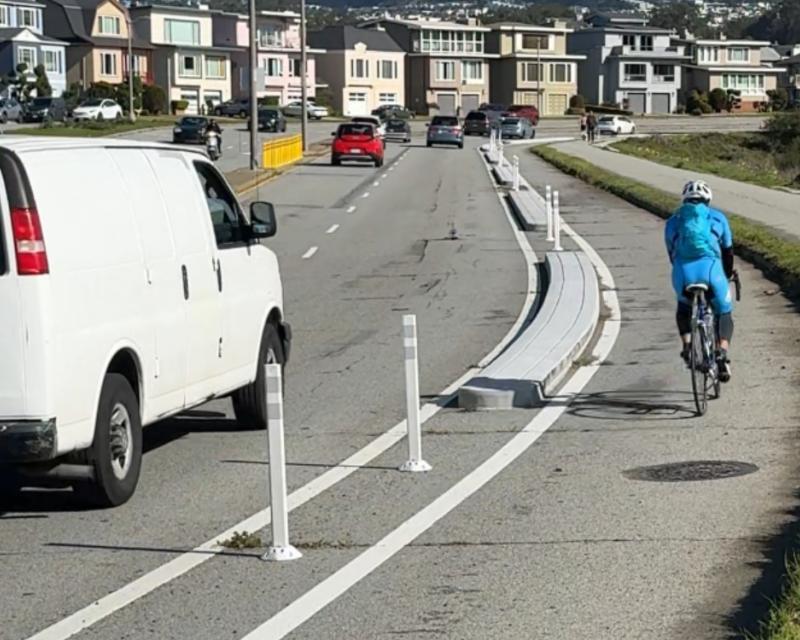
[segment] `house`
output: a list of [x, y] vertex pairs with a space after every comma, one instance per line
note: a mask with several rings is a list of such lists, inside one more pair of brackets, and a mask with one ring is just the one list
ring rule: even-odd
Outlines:
[[570, 98], [578, 92], [578, 63], [586, 60], [586, 56], [581, 54], [567, 54], [567, 34], [572, 32], [564, 23], [556, 21], [552, 27], [513, 23], [502, 23], [490, 25], [491, 33], [487, 34], [487, 48], [490, 53], [499, 54], [498, 58], [490, 61], [490, 85], [491, 101], [507, 105], [514, 104], [536, 105], [541, 115], [563, 115], [569, 107]]
[[740, 101], [736, 108], [744, 111], [756, 111], [770, 100], [766, 92], [777, 88], [779, 75], [784, 72], [784, 68], [772, 66], [771, 62], [762, 59], [762, 49], [769, 46], [768, 42], [748, 40], [729, 40], [722, 38], [717, 40], [705, 39], [686, 39], [677, 41], [686, 46], [691, 56], [691, 62], [683, 67], [683, 85], [686, 92], [696, 90], [707, 93], [716, 88], [720, 88], [737, 96]]
[[66, 54], [66, 82], [68, 87], [76, 83], [86, 90], [92, 83], [103, 82], [111, 84], [121, 84], [127, 79], [129, 65], [128, 46], [130, 37], [133, 53], [133, 72], [147, 83], [152, 82], [151, 67], [152, 46], [131, 30], [128, 10], [117, 0], [41, 0], [44, 4], [44, 34], [68, 43]]
[[21, 63], [27, 66], [26, 75], [27, 79], [32, 80], [34, 76], [33, 71], [38, 65], [43, 65], [54, 96], [60, 96], [66, 88], [66, 42], [44, 35], [43, 29], [45, 4], [24, 0], [16, 2], [6, 2], [0, 5], [0, 74], [4, 77], [14, 74]]
[[589, 18], [587, 26], [567, 35], [567, 51], [571, 54], [586, 55], [586, 60], [578, 64], [578, 90], [589, 105], [616, 104], [635, 113], [670, 113], [676, 111], [681, 83], [681, 65], [689, 59], [681, 46], [670, 44], [671, 30], [647, 26], [643, 19], [628, 15], [618, 16], [602, 15]]
[[783, 81], [782, 86], [787, 89], [790, 105], [797, 106], [800, 102], [800, 53], [790, 57], [782, 59], [781, 64], [786, 72], [782, 75]]
[[479, 107], [483, 103], [490, 101], [490, 74], [489, 61], [500, 56], [487, 53], [486, 41], [490, 28], [479, 26], [472, 21], [465, 24], [434, 20], [416, 20], [384, 17], [369, 21], [362, 26], [383, 30], [397, 42], [406, 54], [405, 67], [406, 102], [408, 107], [417, 113], [428, 113], [431, 109], [442, 114], [464, 114]]
[[165, 89], [169, 103], [184, 101], [189, 105], [185, 111], [190, 114], [205, 113], [209, 107], [231, 99], [232, 92], [231, 54], [238, 50], [234, 47], [213, 46], [213, 13], [204, 7], [155, 5], [131, 7], [132, 19], [139, 34], [154, 45], [153, 60], [153, 72], [155, 83]]
[[[292, 11], [260, 11], [257, 15], [257, 71], [258, 97], [273, 97], [278, 104], [284, 104], [301, 98], [302, 85], [300, 31], [300, 14]], [[232, 92], [235, 97], [248, 97], [250, 93], [249, 53], [250, 33], [249, 17], [242, 15], [216, 11], [213, 16], [213, 41], [215, 46], [232, 47]], [[307, 48], [306, 81], [307, 96], [314, 98], [320, 85], [316, 79], [317, 70], [316, 56], [323, 52], [313, 48]]]
[[332, 26], [309, 34], [309, 44], [327, 52], [318, 58], [318, 72], [333, 92], [333, 108], [347, 116], [366, 115], [382, 104], [405, 105], [405, 52], [386, 32], [373, 29], [362, 29], [350, 26]]

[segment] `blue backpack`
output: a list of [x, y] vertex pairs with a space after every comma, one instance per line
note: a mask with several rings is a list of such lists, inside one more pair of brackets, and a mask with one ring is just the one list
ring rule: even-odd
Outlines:
[[718, 244], [712, 231], [711, 212], [707, 205], [700, 203], [685, 203], [676, 211], [678, 237], [677, 242], [677, 256], [682, 260], [694, 260], [706, 257], [713, 257], [718, 256]]

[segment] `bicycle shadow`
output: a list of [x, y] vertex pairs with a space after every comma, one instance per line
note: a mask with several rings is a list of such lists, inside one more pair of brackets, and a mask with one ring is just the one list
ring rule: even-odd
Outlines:
[[693, 405], [693, 396], [691, 392], [670, 390], [622, 390], [618, 391], [604, 391], [577, 395], [566, 412], [573, 416], [587, 419], [620, 421], [629, 420], [643, 421], [672, 420], [683, 420], [695, 417]]

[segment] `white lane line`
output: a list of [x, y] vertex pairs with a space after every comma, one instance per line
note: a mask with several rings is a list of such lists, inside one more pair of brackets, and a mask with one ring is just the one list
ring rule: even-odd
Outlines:
[[374, 187], [376, 187], [380, 186], [380, 182], [379, 181], [375, 181], [373, 184]]
[[304, 255], [303, 253], [302, 259], [308, 259], [312, 257], [318, 250], [318, 246], [312, 246]]
[[338, 229], [340, 225], [338, 224], [333, 224], [326, 232], [326, 234], [330, 234], [335, 233]]
[[371, 192], [365, 192], [362, 196], [362, 198], [365, 198], [369, 197], [370, 193]]
[[357, 208], [355, 205], [352, 205], [347, 209], [347, 213], [353, 213], [356, 209]]
[[[241, 521], [202, 544], [147, 573], [32, 636], [27, 640], [66, 640], [206, 562], [226, 550], [216, 542], [232, 537], [235, 533], [243, 531], [253, 532], [267, 527], [271, 521], [271, 509], [267, 508]], [[365, 466], [406, 437], [407, 431], [406, 421], [403, 420], [342, 462], [293, 492], [287, 500], [291, 511], [315, 498]], [[536, 283], [535, 256], [525, 234], [519, 231], [507, 205], [503, 202], [506, 217], [526, 258], [529, 286], [525, 301], [514, 324], [503, 338], [479, 363], [438, 394], [444, 400], [438, 405], [428, 403], [421, 407], [420, 420], [422, 424], [438, 413], [456, 391], [495, 359], [514, 338], [525, 321], [535, 300], [536, 286], [529, 283]]]
[[381, 179], [384, 179], [388, 177], [388, 173], [384, 173], [381, 175]]
[[584, 249], [597, 270], [602, 284], [611, 287], [603, 291], [604, 302], [611, 311], [611, 316], [605, 323], [592, 354], [596, 359], [593, 363], [579, 368], [559, 391], [558, 397], [546, 405], [523, 429], [498, 451], [438, 498], [407, 520], [362, 554], [310, 590], [246, 636], [242, 640], [277, 640], [286, 636], [379, 567], [492, 480], [530, 448], [563, 414], [577, 395], [584, 389], [613, 349], [620, 331], [620, 309], [611, 273], [594, 249], [565, 224], [564, 230]]

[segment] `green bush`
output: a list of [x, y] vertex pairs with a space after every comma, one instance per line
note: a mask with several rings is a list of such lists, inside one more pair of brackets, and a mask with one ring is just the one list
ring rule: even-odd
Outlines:
[[570, 109], [580, 110], [584, 110], [586, 106], [584, 97], [580, 94], [577, 94], [570, 97], [569, 104]]
[[774, 149], [779, 150], [787, 148], [800, 138], [800, 111], [791, 111], [773, 115], [766, 123], [765, 131]]
[[703, 114], [703, 110], [699, 107], [695, 107], [689, 111], [689, 114], [693, 116], [702, 116]]
[[144, 85], [142, 89], [142, 105], [143, 109], [152, 114], [158, 115], [166, 110], [166, 93], [162, 87], [155, 85]]
[[697, 90], [692, 90], [687, 98], [686, 108], [689, 113], [693, 115], [699, 115], [712, 112], [713, 110], [708, 101], [708, 96], [704, 93]]
[[724, 89], [717, 87], [710, 92], [708, 96], [708, 103], [715, 112], [720, 113], [728, 106], [728, 97], [727, 93]]
[[173, 100], [171, 103], [173, 113], [180, 111], [184, 111], [188, 108], [189, 102], [186, 100]]
[[769, 98], [769, 106], [774, 111], [783, 111], [789, 106], [789, 98], [787, 90], [781, 87], [781, 88], [766, 91]]

